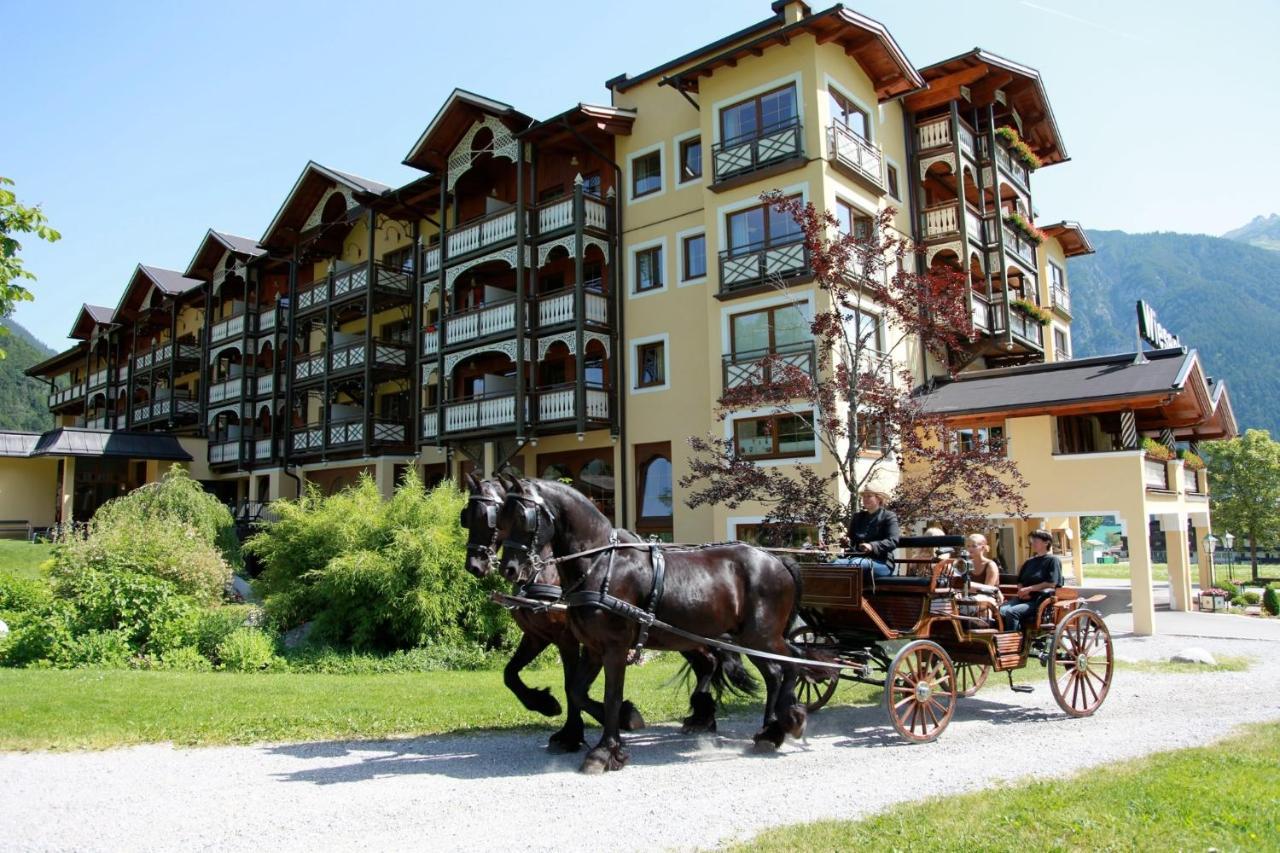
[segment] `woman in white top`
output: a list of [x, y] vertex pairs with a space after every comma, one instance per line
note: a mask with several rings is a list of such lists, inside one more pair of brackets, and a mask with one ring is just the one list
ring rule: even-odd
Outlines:
[[981, 616], [997, 613], [1003, 597], [999, 589], [999, 565], [988, 556], [988, 544], [984, 535], [976, 533], [968, 536], [967, 547], [969, 558], [973, 565], [970, 576], [971, 606], [971, 612], [966, 613], [970, 608], [961, 608], [961, 614]]

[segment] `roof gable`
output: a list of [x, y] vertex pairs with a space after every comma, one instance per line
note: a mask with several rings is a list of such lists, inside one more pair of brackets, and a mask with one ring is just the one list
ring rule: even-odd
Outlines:
[[258, 257], [266, 254], [265, 250], [258, 246], [255, 240], [210, 229], [202, 239], [196, 252], [185, 271], [186, 276], [205, 279], [210, 277], [216, 272], [214, 268], [226, 252], [230, 252], [241, 260]]
[[97, 326], [111, 325], [114, 315], [114, 309], [108, 307], [92, 305], [85, 303], [76, 317], [68, 337], [73, 339], [86, 340], [92, 336]]
[[114, 314], [117, 321], [126, 319], [138, 312], [153, 292], [169, 297], [180, 297], [199, 289], [204, 283], [198, 279], [190, 278], [179, 271], [138, 264], [126, 287]]
[[415, 143], [403, 161], [405, 165], [428, 171], [441, 172], [447, 169], [450, 157], [459, 142], [475, 123], [490, 117], [498, 120], [511, 132], [522, 131], [532, 123], [532, 119], [508, 104], [461, 89], [455, 88]]
[[360, 204], [389, 192], [391, 188], [384, 184], [323, 166], [309, 160], [258, 243], [264, 249], [282, 246], [317, 222], [312, 222], [333, 189], [348, 196], [349, 205]]

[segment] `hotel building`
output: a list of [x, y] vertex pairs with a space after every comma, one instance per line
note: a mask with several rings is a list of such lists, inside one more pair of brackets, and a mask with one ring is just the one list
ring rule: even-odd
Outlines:
[[[547, 119], [460, 89], [450, 94], [404, 157], [422, 176], [398, 188], [309, 162], [259, 238], [207, 231], [184, 270], [138, 265], [115, 306], [83, 306], [72, 327], [70, 348], [28, 371], [48, 381], [57, 428], [41, 436], [10, 436], [6, 471], [23, 462], [24, 504], [0, 510], [38, 525], [88, 518], [101, 502], [181, 462], [247, 519], [309, 482], [332, 491], [367, 473], [389, 494], [401, 471], [416, 466], [429, 482], [509, 466], [530, 475], [570, 479], [621, 526], [683, 542], [751, 536], [764, 507], [687, 509], [678, 480], [688, 461], [688, 435], [734, 437], [741, 452], [771, 465], [834, 465], [799, 419], [772, 411], [737, 411], [721, 422], [712, 414], [725, 387], [769, 380], [757, 362], [771, 352], [812, 368], [817, 360], [804, 318], [824, 306], [795, 224], [761, 205], [761, 193], [776, 189], [828, 209], [847, 230], [868, 229], [881, 209], [894, 208], [893, 228], [925, 248], [920, 263], [967, 270], [975, 340], [940, 365], [913, 340], [900, 342], [873, 309], [863, 319], [966, 440], [1001, 441], [1031, 483], [1031, 520], [992, 518], [999, 555], [1012, 572], [1031, 524], [1051, 527], [1080, 577], [1079, 514], [1116, 514], [1127, 529], [1136, 586], [1150, 591], [1149, 534], [1152, 518], [1169, 541], [1176, 607], [1190, 606], [1186, 532], [1209, 529], [1206, 479], [1176, 461], [1153, 466], [1137, 446], [1140, 435], [1185, 442], [1235, 433], [1224, 388], [1209, 383], [1194, 351], [1172, 350], [1072, 362], [1069, 259], [1092, 251], [1083, 229], [1069, 221], [1036, 227], [1032, 166], [1057, 167], [1069, 158], [1041, 78], [1035, 70], [978, 48], [927, 66], [914, 66], [882, 24], [840, 6], [817, 12], [797, 0], [774, 3], [765, 19], [649, 70], [607, 80], [608, 104], [577, 104]], [[1137, 629], [1150, 631], [1149, 605], [1134, 595]]]

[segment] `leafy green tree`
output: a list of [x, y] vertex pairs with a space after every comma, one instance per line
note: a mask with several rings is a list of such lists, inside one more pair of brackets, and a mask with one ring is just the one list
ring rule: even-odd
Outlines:
[[[23, 247], [15, 235], [34, 234], [39, 238], [53, 243], [61, 237], [60, 233], [49, 226], [46, 218], [39, 206], [28, 207], [20, 203], [14, 193], [6, 187], [14, 186], [11, 179], [0, 176], [0, 318], [9, 317], [18, 302], [33, 300], [33, 293], [20, 283], [24, 280], [35, 281], [35, 275], [25, 268], [19, 254]], [[0, 359], [5, 356], [4, 350], [0, 347]], [[0, 333], [8, 333], [1, 326]]]
[[1086, 540], [1090, 539], [1100, 526], [1106, 523], [1107, 516], [1096, 516], [1087, 515], [1079, 517], [1081, 539]]
[[1273, 440], [1268, 430], [1249, 429], [1243, 436], [1202, 445], [1211, 480], [1211, 507], [1218, 529], [1235, 531], [1249, 540], [1253, 579], [1258, 579], [1257, 551], [1259, 547], [1267, 547], [1280, 540], [1280, 443]]

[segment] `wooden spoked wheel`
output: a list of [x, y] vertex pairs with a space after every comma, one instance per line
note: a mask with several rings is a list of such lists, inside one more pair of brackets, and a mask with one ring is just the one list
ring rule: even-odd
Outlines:
[[968, 663], [955, 663], [957, 693], [959, 697], [967, 698], [975, 695], [985, 683], [991, 671], [991, 665]]
[[1078, 609], [1072, 612], [1057, 625], [1054, 631], [1048, 667], [1048, 673], [1053, 696], [1064, 712], [1075, 717], [1089, 716], [1095, 712], [1107, 696], [1114, 671], [1114, 651], [1109, 631], [1101, 617], [1090, 609]]
[[[838, 671], [826, 668], [809, 668], [801, 666], [798, 674], [795, 691], [797, 701], [803, 704], [808, 712], [814, 712], [825, 706], [831, 699], [839, 683]], [[835, 662], [837, 647], [834, 638], [801, 625], [789, 633], [788, 640], [800, 652], [801, 656], [827, 662]]]
[[885, 706], [891, 721], [898, 733], [912, 742], [923, 743], [936, 739], [946, 727], [953, 715], [957, 696], [957, 686], [955, 668], [945, 650], [933, 641], [916, 640], [903, 647], [894, 658], [887, 672], [885, 687]]

